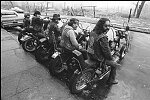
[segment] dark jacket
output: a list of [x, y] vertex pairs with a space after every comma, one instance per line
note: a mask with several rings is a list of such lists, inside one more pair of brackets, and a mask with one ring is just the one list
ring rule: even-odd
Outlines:
[[52, 21], [48, 24], [47, 29], [47, 31], [50, 36], [52, 32], [53, 31], [56, 37], [61, 36], [61, 32], [59, 27], [58, 27], [57, 23], [56, 23]]
[[102, 59], [112, 60], [113, 59], [111, 53], [110, 46], [109, 48], [108, 36], [107, 38], [106, 34], [103, 33], [99, 35], [97, 34], [93, 31], [92, 31], [90, 35], [90, 40], [89, 41], [90, 43], [89, 44], [88, 51], [91, 55], [93, 60], [94, 59], [100, 61], [104, 60]]
[[23, 26], [24, 28], [28, 28], [30, 25], [30, 19], [28, 18], [24, 18], [23, 21]]
[[43, 27], [43, 19], [41, 19], [37, 17], [34, 16], [32, 19], [31, 24], [32, 27], [33, 25], [33, 29], [37, 31], [41, 31]]

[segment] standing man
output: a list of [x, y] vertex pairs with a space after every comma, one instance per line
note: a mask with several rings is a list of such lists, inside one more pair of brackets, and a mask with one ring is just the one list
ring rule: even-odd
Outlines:
[[111, 50], [110, 49], [107, 35], [106, 35], [110, 27], [110, 20], [106, 18], [101, 18], [97, 23], [90, 35], [90, 41], [89, 39], [90, 44], [89, 42], [88, 52], [90, 56], [90, 58], [98, 61], [101, 62], [104, 60], [106, 60], [106, 64], [111, 66], [111, 70], [110, 75], [107, 82], [108, 85], [115, 84], [119, 83], [115, 80], [116, 73], [116, 69], [117, 67], [121, 67], [121, 65], [115, 62], [111, 54]]

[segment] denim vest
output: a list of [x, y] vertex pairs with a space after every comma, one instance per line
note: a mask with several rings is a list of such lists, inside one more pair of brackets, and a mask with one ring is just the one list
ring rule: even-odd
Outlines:
[[70, 40], [70, 38], [68, 32], [69, 30], [73, 30], [74, 33], [71, 34], [75, 34], [77, 37], [77, 35], [71, 26], [66, 25], [64, 29], [63, 30], [60, 44], [61, 46], [66, 48], [67, 49], [72, 51], [76, 49], [75, 48], [72, 44]]

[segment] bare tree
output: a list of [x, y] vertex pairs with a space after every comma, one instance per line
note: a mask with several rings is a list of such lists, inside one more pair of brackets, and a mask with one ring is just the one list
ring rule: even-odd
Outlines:
[[133, 16], [135, 16], [136, 12], [138, 7], [139, 1], [138, 1], [134, 10]]
[[10, 2], [11, 4], [14, 9], [14, 6], [11, 0]]
[[41, 4], [41, 11], [42, 13], [45, 9], [45, 7], [43, 3], [39, 3]]
[[136, 18], [139, 18], [140, 15], [143, 7], [146, 1], [142, 1], [140, 6], [139, 7], [139, 8], [137, 12]]

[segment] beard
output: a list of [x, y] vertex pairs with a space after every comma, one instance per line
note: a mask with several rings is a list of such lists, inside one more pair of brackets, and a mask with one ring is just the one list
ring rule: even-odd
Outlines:
[[109, 30], [109, 28], [105, 29], [104, 28], [103, 32], [108, 32]]

